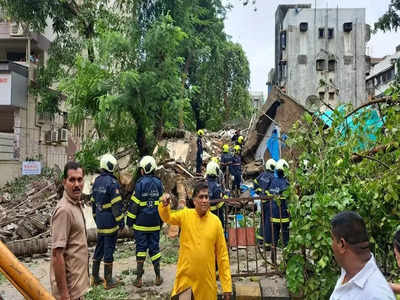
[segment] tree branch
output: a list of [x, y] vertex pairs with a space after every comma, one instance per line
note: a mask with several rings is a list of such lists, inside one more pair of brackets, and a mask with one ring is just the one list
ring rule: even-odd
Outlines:
[[370, 106], [375, 104], [384, 103], [399, 103], [398, 99], [397, 101], [392, 100], [392, 98], [390, 97], [385, 97], [380, 99], [370, 101], [370, 102], [365, 103], [361, 105], [352, 111], [348, 113], [345, 117], [345, 119], [352, 115], [361, 109], [365, 107]]
[[365, 159], [363, 158], [367, 159], [377, 162], [388, 169], [390, 169], [390, 167], [386, 164], [375, 158], [370, 156], [358, 154], [354, 154], [356, 155], [362, 159]]

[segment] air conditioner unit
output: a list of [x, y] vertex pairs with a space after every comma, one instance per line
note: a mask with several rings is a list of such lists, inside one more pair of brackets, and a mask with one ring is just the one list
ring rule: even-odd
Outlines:
[[68, 138], [68, 130], [64, 128], [60, 128], [59, 130], [58, 128], [58, 141], [61, 142], [67, 142]]
[[57, 143], [58, 141], [58, 131], [56, 130], [52, 130], [51, 133], [51, 142], [53, 143]]
[[47, 144], [51, 144], [52, 142], [52, 138], [51, 140], [52, 136], [52, 131], [46, 131], [45, 134], [45, 143]]
[[11, 23], [10, 26], [10, 33], [9, 31], [10, 36], [16, 36], [14, 37], [20, 36], [24, 36], [24, 31], [21, 25], [17, 23]]

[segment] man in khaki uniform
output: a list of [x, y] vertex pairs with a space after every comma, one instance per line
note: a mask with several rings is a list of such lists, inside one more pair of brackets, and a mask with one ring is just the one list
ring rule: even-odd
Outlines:
[[75, 162], [68, 162], [64, 169], [64, 177], [63, 181], [64, 189], [64, 193], [62, 198], [58, 203], [53, 213], [51, 220], [52, 254], [51, 258], [50, 277], [52, 292], [53, 296], [58, 300], [82, 300], [89, 287], [88, 258], [88, 251], [85, 221], [82, 210], [80, 200], [83, 187], [83, 170], [79, 164]]

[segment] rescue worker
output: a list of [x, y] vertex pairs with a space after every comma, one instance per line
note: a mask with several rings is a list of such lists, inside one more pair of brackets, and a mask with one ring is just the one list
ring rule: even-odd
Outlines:
[[[280, 159], [276, 165], [276, 175], [273, 177], [269, 186], [269, 192], [273, 195], [280, 195], [279, 199], [273, 200], [269, 202], [272, 208], [267, 207], [267, 211], [268, 210], [272, 211], [271, 220], [272, 226], [271, 237], [273, 234], [273, 238], [272, 242], [275, 247], [279, 241], [280, 233], [282, 229], [282, 234], [283, 240], [281, 241], [284, 247], [288, 244], [289, 236], [289, 215], [287, 207], [286, 199], [282, 197], [282, 193], [288, 188], [289, 184], [285, 177], [284, 172], [289, 166], [287, 162], [283, 159]], [[271, 254], [274, 261], [276, 257], [276, 254], [273, 250]]]
[[[274, 177], [274, 173], [276, 166], [277, 162], [273, 158], [268, 159], [265, 165], [265, 171], [260, 174], [254, 181], [254, 189], [260, 197], [267, 196], [271, 195], [268, 190], [271, 182]], [[271, 232], [270, 211], [269, 206], [271, 199], [261, 199], [262, 204], [263, 214], [263, 222], [260, 222], [260, 226], [259, 231], [256, 236], [259, 242], [264, 241], [265, 245], [269, 248], [271, 242], [271, 238], [270, 234]]]
[[137, 278], [134, 284], [138, 288], [142, 287], [142, 279], [144, 262], [146, 258], [148, 249], [156, 277], [155, 285], [162, 285], [162, 278], [160, 272], [160, 261], [161, 255], [159, 246], [159, 242], [161, 225], [161, 220], [157, 208], [159, 203], [159, 199], [162, 195], [164, 191], [161, 181], [154, 174], [156, 167], [156, 163], [154, 158], [150, 156], [144, 156], [140, 161], [139, 166], [142, 177], [136, 182], [135, 191], [129, 202], [127, 217], [127, 225], [134, 229], [136, 244]]
[[240, 130], [236, 130], [234, 135], [232, 136], [231, 140], [234, 146], [235, 145], [237, 144], [238, 137], [240, 136]]
[[232, 174], [234, 178], [233, 181], [232, 189], [233, 193], [237, 196], [238, 196], [240, 190], [241, 178], [241, 157], [240, 155], [241, 149], [239, 145], [235, 145], [237, 146], [234, 146], [234, 155], [232, 159], [232, 163], [230, 164], [229, 169], [230, 174]]
[[210, 204], [210, 211], [217, 216], [218, 216], [222, 224], [223, 228], [225, 228], [224, 213], [224, 201], [214, 201], [223, 198], [224, 192], [222, 186], [219, 184], [218, 179], [219, 168], [218, 164], [214, 161], [210, 161], [207, 165], [206, 170], [206, 177], [208, 185], [209, 196]]
[[202, 159], [203, 152], [202, 137], [204, 136], [204, 132], [201, 128], [197, 133], [198, 134], [197, 143], [197, 147], [196, 166], [196, 171], [197, 175], [201, 175]]
[[[93, 258], [91, 282], [92, 286], [104, 283], [105, 289], [110, 289], [117, 286], [121, 283], [112, 277], [113, 267], [113, 256], [117, 240], [118, 231], [124, 229], [124, 215], [122, 211], [122, 199], [120, 193], [120, 187], [116, 178], [113, 174], [117, 167], [117, 160], [110, 154], [106, 154], [102, 156], [100, 161], [101, 175], [96, 178], [93, 185], [92, 196], [92, 211], [97, 227], [97, 242]], [[100, 263], [103, 258], [104, 262], [104, 279], [99, 277], [99, 271]]]
[[224, 144], [223, 147], [223, 152], [221, 155], [221, 160], [220, 158], [221, 164], [221, 170], [224, 176], [224, 182], [225, 186], [229, 186], [228, 181], [229, 183], [229, 166], [232, 162], [233, 157], [229, 150], [229, 146], [228, 144]]

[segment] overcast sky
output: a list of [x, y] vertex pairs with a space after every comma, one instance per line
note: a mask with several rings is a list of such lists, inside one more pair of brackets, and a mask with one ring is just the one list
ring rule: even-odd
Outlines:
[[[225, 24], [226, 32], [231, 36], [233, 41], [241, 44], [246, 53], [250, 64], [251, 76], [250, 91], [263, 91], [266, 95], [266, 87], [267, 75], [269, 71], [274, 65], [274, 47], [275, 13], [276, 9], [279, 4], [289, 4], [310, 3], [314, 9], [315, 0], [304, 1], [304, 0], [293, 1], [287, 0], [257, 0], [255, 6], [251, 5], [252, 0], [250, 0], [248, 5], [244, 7], [241, 4], [242, 0], [231, 0], [234, 4], [234, 8], [229, 12]], [[371, 25], [382, 15], [387, 11], [390, 0], [317, 0], [317, 8], [336, 8], [337, 6], [345, 8], [366, 8], [366, 22]], [[379, 33], [372, 36], [367, 46], [367, 53], [375, 58], [394, 53], [396, 46], [400, 44], [400, 32], [396, 33]], [[257, 11], [253, 10], [257, 7]]]

